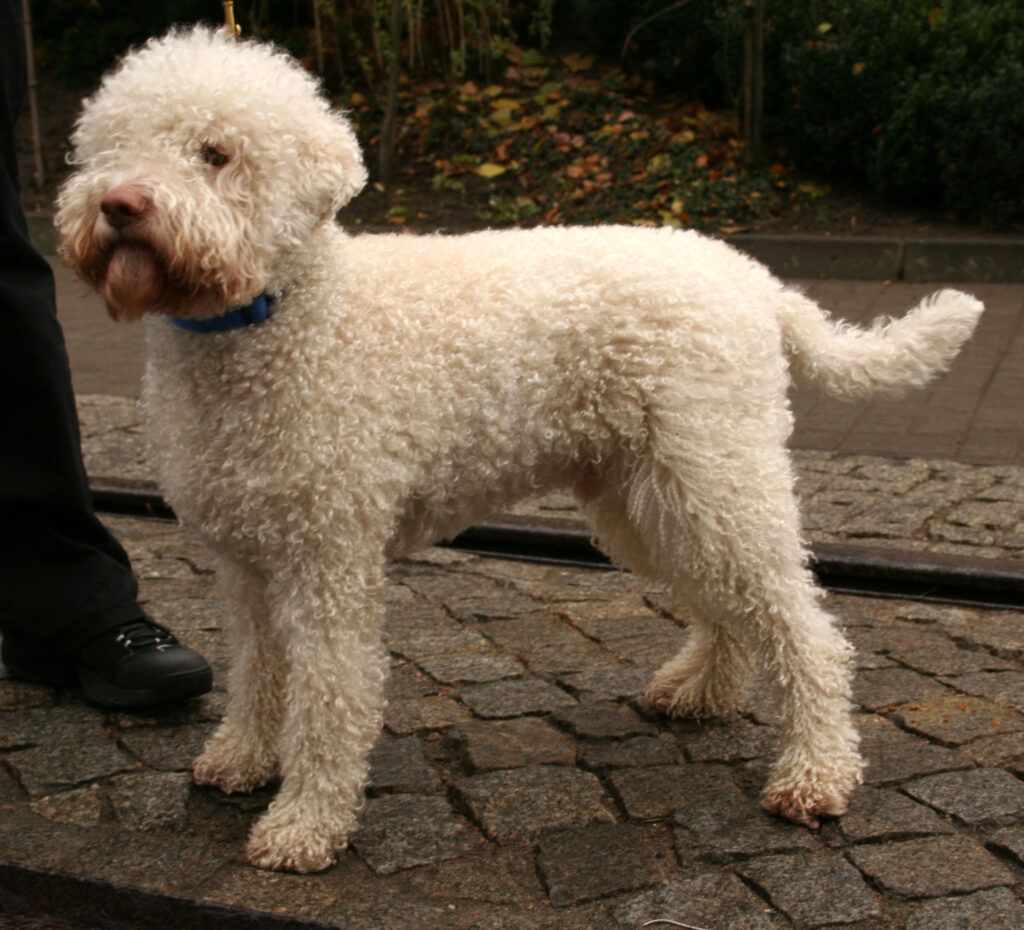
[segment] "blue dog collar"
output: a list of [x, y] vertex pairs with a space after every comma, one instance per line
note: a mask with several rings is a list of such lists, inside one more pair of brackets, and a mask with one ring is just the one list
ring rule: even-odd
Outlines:
[[230, 309], [217, 317], [197, 319], [178, 317], [169, 317], [170, 321], [180, 328], [197, 333], [211, 333], [224, 332], [249, 326], [255, 326], [269, 318], [274, 298], [262, 293], [252, 301], [249, 305]]

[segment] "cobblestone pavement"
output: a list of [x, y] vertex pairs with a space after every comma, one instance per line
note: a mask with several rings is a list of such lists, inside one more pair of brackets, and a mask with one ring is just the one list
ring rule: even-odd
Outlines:
[[[715, 930], [841, 926], [865, 930], [1013, 930], [1024, 923], [1024, 613], [840, 596], [829, 598], [858, 651], [855, 699], [868, 773], [847, 814], [814, 832], [768, 817], [756, 806], [777, 731], [764, 686], [756, 684], [740, 713], [716, 722], [671, 721], [648, 713], [638, 698], [651, 671], [683, 641], [686, 617], [670, 615], [659, 595], [628, 574], [491, 560], [437, 548], [394, 566], [387, 592], [387, 639], [393, 663], [384, 731], [373, 756], [371, 789], [352, 847], [330, 871], [312, 876], [269, 874], [247, 867], [242, 852], [247, 829], [272, 797], [271, 789], [236, 798], [191, 785], [188, 766], [224, 710], [225, 655], [220, 630], [223, 617], [208, 556], [172, 523], [112, 517], [108, 522], [130, 551], [149, 611], [210, 658], [217, 679], [211, 696], [155, 716], [103, 713], [69, 694], [0, 679], [0, 859], [216, 902], [372, 930], [388, 928], [637, 928], [658, 919]], [[867, 539], [901, 548], [1024, 558], [1024, 477], [1018, 467], [798, 453], [809, 537], [819, 541]], [[81, 402], [90, 473], [146, 484], [134, 405], [121, 399], [90, 397]], [[566, 506], [557, 497], [533, 506], [548, 511]]]

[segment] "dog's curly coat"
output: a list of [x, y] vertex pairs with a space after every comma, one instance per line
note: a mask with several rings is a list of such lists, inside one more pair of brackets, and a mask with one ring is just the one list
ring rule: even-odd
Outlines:
[[[839, 395], [857, 396], [922, 384], [948, 364], [976, 324], [982, 304], [967, 295], [945, 290], [898, 320], [860, 331], [831, 322], [816, 305], [725, 244], [688, 232], [634, 228], [554, 228], [452, 236], [348, 236], [332, 219], [338, 209], [367, 179], [353, 131], [293, 60], [265, 45], [196, 29], [171, 34], [128, 56], [87, 103], [73, 136], [76, 171], [60, 192], [58, 220], [67, 260], [104, 295], [115, 318], [150, 317], [144, 395], [161, 482], [176, 511], [219, 555], [221, 580], [234, 606], [229, 712], [194, 767], [197, 782], [243, 792], [283, 775], [279, 795], [249, 837], [248, 859], [261, 867], [305, 871], [326, 868], [354, 828], [371, 748], [381, 727], [386, 662], [378, 596], [386, 558], [459, 532], [474, 518], [526, 494], [565, 484], [577, 488], [600, 543], [618, 562], [665, 584], [690, 621], [689, 643], [656, 673], [646, 695], [651, 707], [675, 715], [716, 715], [735, 707], [754, 661], [769, 668], [781, 701], [782, 743], [762, 800], [767, 809], [808, 825], [843, 811], [863, 769], [850, 714], [850, 648], [826, 611], [806, 566], [785, 443], [791, 430], [789, 361]], [[263, 292], [275, 298], [273, 316], [261, 325], [213, 335], [184, 331], [165, 317], [207, 318]]]

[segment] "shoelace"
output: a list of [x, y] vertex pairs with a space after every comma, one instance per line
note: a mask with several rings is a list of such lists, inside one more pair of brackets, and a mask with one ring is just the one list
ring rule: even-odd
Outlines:
[[144, 648], [173, 642], [171, 635], [148, 621], [141, 620], [132, 622], [121, 627], [114, 640], [128, 649], [133, 648]]

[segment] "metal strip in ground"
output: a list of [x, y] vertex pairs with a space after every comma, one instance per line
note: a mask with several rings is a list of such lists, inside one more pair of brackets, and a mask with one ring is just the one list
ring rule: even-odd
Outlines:
[[[1019, 561], [905, 551], [862, 544], [819, 544], [812, 546], [810, 566], [823, 586], [835, 592], [865, 596], [892, 597], [983, 607], [1024, 610], [1024, 566]], [[485, 556], [600, 569], [613, 569], [609, 559], [594, 546], [589, 529], [578, 520], [506, 516], [476, 524], [445, 545], [459, 550]], [[101, 512], [155, 519], [174, 519], [174, 513], [160, 495], [152, 491], [107, 487], [92, 487], [94, 505]]]

